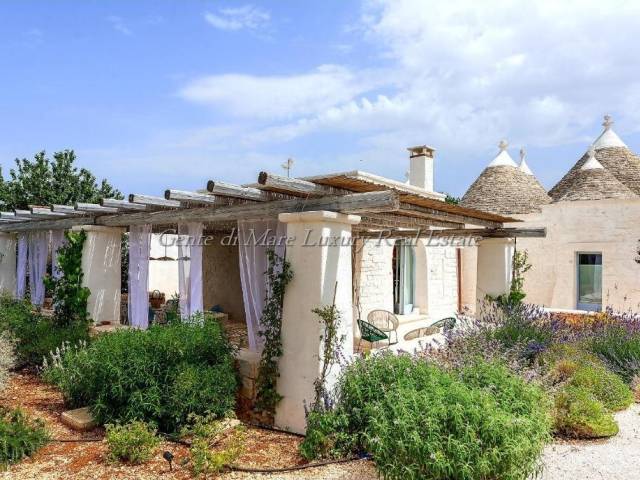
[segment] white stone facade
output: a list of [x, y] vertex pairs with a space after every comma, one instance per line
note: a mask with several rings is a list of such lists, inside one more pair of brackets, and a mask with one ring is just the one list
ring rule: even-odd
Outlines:
[[[427, 316], [435, 320], [454, 315], [458, 310], [458, 255], [456, 247], [428, 246], [426, 241], [419, 240], [414, 247], [416, 266], [416, 276], [414, 308], [419, 314]], [[380, 241], [376, 239], [368, 239], [356, 246], [354, 265], [354, 303], [359, 302], [360, 308], [355, 307], [354, 316], [359, 314], [362, 319], [366, 320], [368, 313], [376, 309], [394, 311], [393, 282], [393, 238]]]

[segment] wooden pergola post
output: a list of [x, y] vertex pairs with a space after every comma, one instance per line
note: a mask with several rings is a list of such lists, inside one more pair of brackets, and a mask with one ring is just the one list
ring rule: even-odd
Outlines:
[[[341, 315], [339, 338], [343, 338], [343, 353], [347, 359], [353, 355], [352, 269], [351, 226], [360, 222], [360, 216], [324, 211], [310, 211], [301, 213], [284, 213], [279, 215], [279, 220], [287, 224], [287, 243], [286, 257], [293, 269], [293, 278], [285, 293], [282, 323], [282, 335], [283, 355], [280, 360], [280, 376], [278, 380], [278, 391], [283, 397], [277, 408], [275, 419], [276, 427], [303, 434], [306, 430], [305, 405], [310, 406], [314, 399], [314, 382], [319, 376], [322, 366], [321, 356], [322, 348], [320, 319], [310, 310], [326, 305], [331, 305], [334, 300]], [[336, 381], [340, 366], [334, 366], [327, 387]]]

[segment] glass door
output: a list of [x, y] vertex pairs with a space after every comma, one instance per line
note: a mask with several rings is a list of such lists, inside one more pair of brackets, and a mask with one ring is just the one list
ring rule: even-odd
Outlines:
[[408, 314], [413, 311], [415, 288], [415, 253], [412, 245], [403, 240], [397, 240], [394, 246], [393, 255], [393, 276], [394, 298], [394, 313], [401, 314]]
[[602, 311], [602, 253], [578, 253], [578, 258], [577, 283], [578, 287], [577, 292], [578, 296], [577, 301], [577, 306], [578, 310], [597, 311]]

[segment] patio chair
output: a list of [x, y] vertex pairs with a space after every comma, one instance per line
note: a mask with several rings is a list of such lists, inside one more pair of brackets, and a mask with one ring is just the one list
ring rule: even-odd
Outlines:
[[[384, 310], [372, 310], [367, 316], [367, 322], [388, 335], [389, 345], [398, 343], [398, 335], [397, 331], [399, 324], [398, 318], [391, 312]], [[395, 337], [395, 341], [392, 341], [392, 333]]]
[[374, 343], [384, 340], [390, 341], [388, 335], [375, 326], [363, 320], [359, 319], [358, 318], [357, 322], [360, 332], [360, 340], [358, 343], [358, 350], [360, 350], [360, 345], [363, 340], [369, 341], [373, 347]]
[[448, 330], [452, 330], [455, 326], [458, 320], [454, 317], [448, 317], [442, 319], [435, 322], [430, 325], [431, 327], [442, 328], [446, 331]]

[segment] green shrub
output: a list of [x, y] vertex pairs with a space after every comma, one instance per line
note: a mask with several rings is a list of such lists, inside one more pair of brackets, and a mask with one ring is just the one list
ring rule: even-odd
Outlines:
[[233, 351], [221, 327], [216, 321], [208, 319], [203, 322], [175, 323], [165, 326], [153, 326], [146, 331], [130, 329], [100, 335], [86, 348], [68, 349], [45, 368], [44, 378], [60, 388], [68, 405], [72, 407], [89, 405], [97, 421], [101, 423], [129, 422], [136, 419], [154, 423], [163, 431], [176, 431], [189, 413], [222, 415], [234, 407], [237, 382], [234, 366]]
[[211, 415], [205, 416], [190, 415], [189, 424], [181, 430], [181, 437], [190, 437], [191, 441], [190, 452], [191, 463], [193, 472], [196, 476], [204, 475], [205, 478], [218, 473], [226, 466], [232, 463], [243, 453], [246, 435], [246, 429], [241, 425], [230, 428], [226, 421], [217, 419]]
[[454, 382], [447, 388], [436, 388], [427, 392], [410, 389], [400, 389], [389, 393], [383, 402], [371, 405], [368, 409], [371, 416], [371, 426], [367, 434], [368, 446], [380, 473], [386, 479], [396, 480], [433, 478], [438, 479], [526, 479], [539, 470], [539, 457], [548, 438], [547, 424], [543, 417], [529, 417], [510, 414], [501, 407], [498, 401], [485, 391], [470, 387], [461, 382]]
[[65, 342], [75, 343], [89, 340], [88, 326], [81, 324], [73, 324], [66, 326], [57, 326], [53, 319], [32, 311], [31, 303], [24, 301], [17, 301], [8, 297], [0, 297], [0, 330], [9, 332], [15, 340], [16, 366], [20, 367], [40, 365], [44, 358]]
[[569, 381], [569, 385], [585, 389], [592, 393], [595, 398], [602, 403], [605, 408], [612, 411], [618, 411], [626, 408], [633, 403], [633, 394], [630, 388], [615, 374], [609, 371], [603, 366], [588, 364], [582, 364], [577, 368]]
[[305, 438], [300, 447], [300, 452], [303, 457], [309, 460], [314, 459], [324, 459], [343, 458], [349, 456], [356, 448], [357, 439], [353, 435], [349, 433], [349, 417], [342, 411], [327, 411], [325, 412], [310, 412], [307, 418], [307, 433]]
[[301, 446], [301, 453], [307, 458], [331, 457], [364, 451], [371, 452], [383, 478], [463, 478], [474, 479], [497, 478], [525, 478], [537, 469], [539, 456], [544, 445], [550, 438], [550, 402], [540, 387], [527, 384], [502, 366], [478, 362], [459, 370], [448, 371], [422, 359], [386, 354], [357, 360], [347, 368], [340, 379], [336, 412], [311, 415], [308, 419], [307, 436]]
[[32, 420], [27, 417], [20, 409], [10, 410], [2, 408], [0, 411], [0, 464], [5, 466], [11, 463], [14, 463], [34, 453], [48, 442], [49, 436], [45, 428], [44, 424], [40, 419]]
[[146, 423], [139, 421], [134, 421], [124, 425], [116, 424], [108, 424], [106, 427], [106, 440], [109, 450], [108, 456], [111, 461], [115, 461], [126, 462], [136, 464], [142, 463], [150, 459], [159, 445], [160, 441], [156, 434], [155, 430], [149, 427]]
[[613, 371], [623, 377], [628, 384], [632, 379], [635, 375], [640, 374], [640, 334], [627, 332], [621, 328], [609, 328], [603, 334], [595, 336], [590, 343], [591, 351], [600, 356]]
[[555, 428], [557, 432], [563, 435], [576, 438], [600, 438], [612, 436], [618, 434], [618, 426], [609, 410], [586, 388], [570, 385], [565, 387], [556, 395], [555, 406]]

